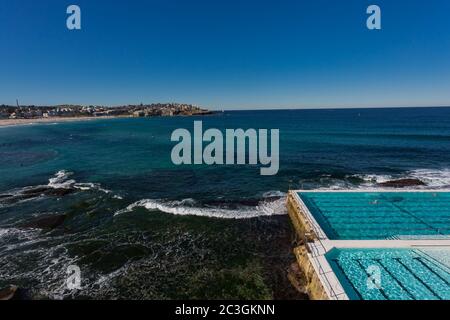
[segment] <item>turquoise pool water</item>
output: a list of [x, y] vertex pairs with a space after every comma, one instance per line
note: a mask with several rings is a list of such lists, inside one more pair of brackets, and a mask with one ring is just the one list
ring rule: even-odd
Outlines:
[[350, 299], [369, 300], [446, 300], [450, 299], [450, 249], [415, 250], [407, 249], [334, 249], [327, 253], [326, 257], [341, 283]]
[[450, 192], [323, 192], [300, 192], [299, 195], [328, 237], [334, 240], [367, 239], [388, 239], [417, 236], [421, 238], [441, 238], [450, 235]]

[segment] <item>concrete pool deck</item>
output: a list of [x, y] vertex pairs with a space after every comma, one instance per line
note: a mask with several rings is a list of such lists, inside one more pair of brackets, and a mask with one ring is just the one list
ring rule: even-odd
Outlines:
[[298, 193], [312, 193], [316, 192], [327, 193], [349, 193], [353, 192], [378, 193], [384, 192], [395, 193], [407, 192], [424, 193], [435, 193], [450, 192], [447, 190], [397, 190], [375, 189], [371, 190], [290, 190], [287, 199], [287, 207], [290, 218], [298, 236], [303, 244], [294, 249], [298, 264], [305, 274], [307, 282], [306, 291], [312, 299], [343, 300], [350, 299], [327, 259], [326, 254], [335, 248], [340, 249], [417, 249], [443, 248], [450, 249], [450, 238], [434, 239], [413, 239], [409, 240], [403, 239], [359, 240], [333, 240], [329, 239], [311, 212], [300, 197]]

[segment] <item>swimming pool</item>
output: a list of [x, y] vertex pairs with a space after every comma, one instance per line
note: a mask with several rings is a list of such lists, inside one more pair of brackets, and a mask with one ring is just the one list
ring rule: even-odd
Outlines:
[[406, 236], [410, 238], [418, 237], [422, 238], [441, 238], [450, 236], [450, 192], [305, 192], [301, 191], [297, 194], [307, 207], [329, 239], [334, 240], [357, 240], [398, 239]]
[[329, 263], [350, 299], [369, 300], [446, 300], [450, 299], [450, 249], [428, 249], [424, 250], [410, 249], [333, 249], [325, 255]]

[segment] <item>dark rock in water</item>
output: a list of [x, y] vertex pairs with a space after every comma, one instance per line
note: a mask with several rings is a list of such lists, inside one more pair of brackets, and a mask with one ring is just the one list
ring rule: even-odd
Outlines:
[[380, 183], [377, 185], [384, 187], [401, 188], [415, 186], [422, 186], [426, 185], [424, 182], [418, 179], [400, 179], [398, 180], [393, 180]]
[[24, 190], [20, 193], [23, 195], [37, 195], [47, 193], [50, 188], [51, 187], [47, 187], [43, 186], [44, 187], [29, 188], [31, 189]]
[[5, 195], [1, 197], [0, 198], [0, 203], [8, 204], [12, 204], [20, 201], [29, 199], [37, 197], [39, 195], [29, 194], [27, 195], [21, 194], [17, 195]]
[[66, 214], [61, 214], [63, 215], [55, 215], [40, 217], [32, 221], [20, 225], [20, 227], [25, 228], [46, 229], [54, 229], [58, 227], [63, 224], [66, 218]]
[[11, 204], [21, 201], [36, 198], [42, 195], [49, 196], [59, 197], [67, 195], [75, 192], [75, 189], [63, 188], [57, 188], [57, 189], [45, 186], [41, 186], [39, 187], [32, 188], [25, 190], [21, 191], [19, 194], [11, 195], [8, 194], [0, 195], [0, 203]]
[[43, 195], [54, 196], [63, 196], [71, 193], [75, 191], [72, 189], [62, 188], [54, 189], [56, 188], [46, 187], [39, 187], [33, 189], [27, 190], [22, 192], [22, 195], [29, 196], [37, 196], [43, 194]]
[[13, 299], [16, 294], [18, 290], [18, 287], [11, 285], [11, 286], [1, 289], [0, 290], [0, 300], [9, 300]]
[[64, 188], [56, 189], [51, 188], [51, 190], [49, 190], [44, 194], [51, 196], [64, 196], [72, 193], [76, 190], [72, 189], [68, 189]]

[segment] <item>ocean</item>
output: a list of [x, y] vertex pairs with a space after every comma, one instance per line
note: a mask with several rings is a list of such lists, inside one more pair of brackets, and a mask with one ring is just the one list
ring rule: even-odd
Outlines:
[[[173, 117], [112, 119], [0, 127], [0, 288], [13, 284], [23, 288], [29, 297], [37, 299], [200, 299], [301, 299], [305, 297], [294, 289], [286, 277], [295, 259], [291, 250], [296, 240], [284, 207], [286, 192], [290, 189], [359, 189], [378, 188], [380, 183], [394, 179], [409, 178], [418, 179], [426, 184], [420, 188], [442, 189], [450, 187], [450, 108], [429, 108], [310, 110], [228, 111], [204, 117]], [[193, 129], [193, 120], [202, 120], [204, 129], [280, 129], [280, 169], [276, 176], [260, 176], [259, 165], [196, 165], [176, 166], [171, 163], [171, 151], [175, 143], [170, 141], [171, 132], [179, 128]], [[71, 290], [66, 286], [67, 268], [72, 264], [81, 269], [81, 289]]]

